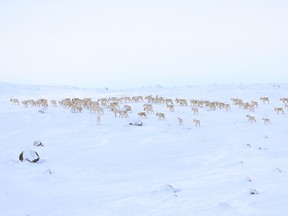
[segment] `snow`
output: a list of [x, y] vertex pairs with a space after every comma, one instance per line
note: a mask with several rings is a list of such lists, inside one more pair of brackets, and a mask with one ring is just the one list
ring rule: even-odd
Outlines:
[[[154, 215], [239, 216], [285, 215], [288, 209], [288, 179], [287, 116], [275, 112], [273, 107], [285, 107], [280, 98], [288, 97], [288, 84], [239, 84], [172, 87], [153, 86], [139, 88], [114, 90], [48, 86], [19, 85], [0, 82], [0, 142], [1, 146], [0, 157], [0, 215], [11, 216], [36, 216], [121, 215]], [[137, 96], [157, 95], [166, 98], [182, 98], [225, 102], [230, 104], [232, 111], [227, 111], [217, 108], [214, 112], [207, 108], [199, 108], [199, 115], [192, 114], [190, 102], [186, 108], [175, 105], [175, 112], [171, 112], [162, 104], [153, 104], [155, 112], [164, 112], [167, 120], [161, 121], [154, 114], [148, 115], [148, 119], [140, 119], [144, 123], [140, 128], [128, 124], [138, 119], [137, 113], [143, 110], [143, 102], [130, 102], [132, 109], [128, 119], [117, 117], [106, 108], [101, 118], [101, 125], [96, 125], [96, 115], [85, 109], [80, 113], [74, 113], [60, 106], [43, 109], [39, 107], [27, 107], [9, 104], [10, 97], [21, 100], [45, 98], [49, 100], [54, 99], [59, 101], [67, 97], [91, 98], [95, 100], [105, 97]], [[233, 96], [249, 102], [253, 100], [258, 101], [259, 106], [254, 113], [232, 104]], [[36, 163], [22, 162], [17, 159], [23, 150], [36, 150], [40, 157], [40, 161]], [[257, 118], [257, 123], [249, 123], [246, 117], [247, 113]], [[271, 103], [265, 104], [259, 100], [263, 96], [269, 97]], [[194, 127], [193, 118], [201, 120], [201, 127]], [[269, 118], [272, 124], [265, 125], [260, 119], [264, 117]], [[184, 120], [184, 126], [178, 126], [178, 116]], [[32, 145], [36, 141], [41, 141], [44, 146], [40, 147]]]

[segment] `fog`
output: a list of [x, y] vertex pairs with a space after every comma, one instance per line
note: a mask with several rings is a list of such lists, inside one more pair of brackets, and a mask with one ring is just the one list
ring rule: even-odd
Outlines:
[[115, 88], [145, 86], [150, 85], [162, 85], [167, 86], [191, 84], [230, 83], [271, 83], [288, 82], [288, 49], [287, 38], [288, 2], [279, 0], [273, 1], [266, 0], [260, 1], [214, 1], [210, 0], [202, 1], [164, 1], [159, 0], [153, 1], [91, 1], [87, 0], [79, 1], [34, 1], [30, 0], [24, 1], [0, 1], [0, 65], [1, 81], [30, 84], [69, 85], [89, 87], [110, 87]]

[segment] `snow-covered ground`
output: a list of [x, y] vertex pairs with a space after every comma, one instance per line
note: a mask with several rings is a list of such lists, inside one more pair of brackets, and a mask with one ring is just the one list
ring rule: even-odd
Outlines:
[[[288, 127], [287, 116], [274, 111], [275, 107], [285, 107], [280, 98], [288, 97], [288, 84], [256, 84], [252, 85], [244, 84], [190, 86], [167, 88], [161, 86], [132, 89], [115, 90], [44, 86], [20, 85], [0, 83], [0, 216], [44, 216], [147, 215], [238, 216], [285, 216], [288, 211]], [[148, 102], [127, 102], [119, 105], [121, 109], [125, 104], [133, 106], [128, 118], [115, 117], [109, 109], [104, 108], [104, 113], [101, 117], [101, 125], [96, 124], [96, 115], [85, 109], [80, 113], [74, 113], [60, 106], [52, 107], [50, 100], [60, 101], [66, 98], [91, 98], [93, 102], [101, 98], [139, 96], [160, 96], [173, 99], [176, 111], [170, 113], [165, 104], [153, 104], [154, 112], [165, 112], [166, 120], [160, 120], [153, 114], [149, 114], [147, 119], [141, 119], [143, 126], [130, 126], [129, 122], [138, 119], [137, 113], [143, 110], [143, 104]], [[208, 107], [199, 108], [199, 115], [194, 115], [191, 109], [190, 99], [223, 102], [231, 105], [231, 111], [218, 108], [212, 110]], [[36, 150], [40, 156], [40, 161], [36, 163], [22, 162], [17, 159], [23, 150]], [[37, 107], [25, 107], [21, 104], [22, 100], [46, 98], [50, 103], [47, 110]], [[230, 98], [238, 98], [246, 102], [257, 101], [259, 105], [253, 112], [233, 104]], [[176, 98], [188, 99], [188, 106], [180, 106], [175, 102]], [[255, 115], [257, 123], [249, 123], [246, 114]], [[8, 101], [12, 98], [19, 99], [21, 105], [13, 105]], [[270, 98], [270, 104], [261, 102], [260, 98], [265, 96]], [[33, 146], [34, 141], [43, 141], [44, 147]], [[202, 126], [196, 127], [193, 123], [193, 119], [199, 119]], [[270, 118], [271, 124], [265, 125], [261, 118]], [[184, 119], [184, 126], [179, 126], [177, 117]]]

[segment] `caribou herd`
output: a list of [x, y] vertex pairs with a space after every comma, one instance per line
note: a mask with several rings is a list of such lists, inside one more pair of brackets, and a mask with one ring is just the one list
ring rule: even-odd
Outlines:
[[[97, 125], [101, 125], [101, 115], [104, 115], [104, 112], [111, 112], [115, 117], [128, 118], [129, 114], [136, 111], [139, 119], [148, 119], [148, 116], [154, 116], [161, 121], [168, 120], [163, 110], [169, 112], [177, 112], [176, 107], [188, 107], [193, 115], [194, 116], [199, 116], [199, 110], [204, 109], [210, 111], [214, 111], [218, 109], [224, 110], [228, 112], [232, 111], [231, 106], [245, 110], [250, 114], [245, 115], [249, 123], [257, 123], [256, 117], [252, 115], [257, 110], [259, 106], [264, 104], [268, 105], [270, 101], [268, 97], [262, 97], [258, 100], [253, 100], [248, 102], [238, 98], [231, 98], [231, 104], [226, 102], [194, 99], [178, 98], [173, 99], [159, 96], [147, 95], [149, 96], [131, 96], [117, 97], [101, 98], [94, 100], [91, 98], [65, 98], [61, 100], [49, 100], [41, 98], [39, 99], [28, 99], [20, 101], [18, 98], [11, 98], [10, 101], [11, 105], [18, 106], [22, 104], [25, 108], [32, 107], [39, 107], [47, 109], [49, 106], [54, 107], [60, 106], [66, 109], [70, 109], [73, 113], [80, 113], [86, 110], [97, 115], [96, 121]], [[280, 106], [271, 108], [278, 115], [284, 115], [287, 108], [288, 110], [288, 98], [280, 98], [279, 101]], [[191, 116], [190, 120], [196, 127], [200, 127], [200, 120], [196, 119]], [[270, 119], [265, 116], [261, 119], [265, 125], [271, 124]], [[177, 116], [179, 126], [184, 126], [184, 118]], [[141, 103], [142, 110], [138, 108], [134, 109], [134, 104], [137, 104]], [[155, 112], [155, 106], [159, 107], [159, 105], [164, 107], [159, 111]]]

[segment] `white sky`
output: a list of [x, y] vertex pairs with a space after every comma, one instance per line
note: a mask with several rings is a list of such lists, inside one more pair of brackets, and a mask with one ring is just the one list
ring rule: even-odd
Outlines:
[[288, 82], [288, 0], [209, 0], [147, 0], [143, 1], [131, 0], [73, 0], [16, 0], [10, 1], [0, 0], [0, 81], [19, 83], [36, 84], [71, 85], [93, 87], [139, 87], [159, 84], [164, 86], [192, 84], [220, 83], [266, 83]]

